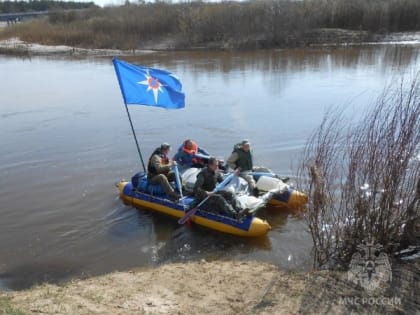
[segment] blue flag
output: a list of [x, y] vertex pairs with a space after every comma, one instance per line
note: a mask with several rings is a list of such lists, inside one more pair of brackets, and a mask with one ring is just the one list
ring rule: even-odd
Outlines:
[[171, 73], [163, 70], [145, 67], [143, 66], [130, 64], [114, 58], [113, 62], [123, 97], [126, 105], [141, 105], [162, 107], [168, 109], [177, 109], [185, 107], [185, 95], [182, 91], [182, 86], [179, 80]]

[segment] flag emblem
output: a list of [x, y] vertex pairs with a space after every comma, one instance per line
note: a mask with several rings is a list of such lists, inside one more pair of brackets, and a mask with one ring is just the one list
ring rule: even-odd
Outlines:
[[158, 102], [158, 92], [163, 92], [162, 88], [162, 84], [160, 83], [158, 79], [151, 77], [148, 70], [147, 69], [147, 74], [145, 74], [146, 80], [144, 80], [137, 83], [148, 86], [146, 91], [149, 92], [151, 89], [153, 92], [156, 105]]
[[171, 73], [164, 70], [130, 64], [114, 58], [113, 62], [123, 97], [126, 105], [136, 105], [155, 106], [170, 109], [177, 109], [185, 107], [185, 95], [182, 91], [182, 85], [178, 78]]

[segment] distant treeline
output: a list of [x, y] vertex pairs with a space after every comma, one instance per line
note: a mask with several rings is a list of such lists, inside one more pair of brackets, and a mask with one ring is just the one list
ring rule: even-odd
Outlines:
[[32, 0], [28, 1], [0, 1], [0, 13], [12, 13], [34, 11], [43, 11], [59, 9], [82, 9], [95, 7], [94, 2], [85, 2], [63, 1], [41, 0]]
[[[392, 32], [420, 30], [420, 0], [305, 0], [301, 1], [279, 0], [257, 0], [259, 1], [210, 3], [197, 2], [171, 3], [163, 2], [130, 4], [127, 0], [126, 6], [98, 8], [75, 12], [56, 12], [50, 15], [48, 20], [34, 22], [30, 25], [23, 24], [11, 27], [5, 31], [0, 36], [17, 36], [24, 40], [50, 44], [63, 44], [91, 48], [114, 48], [125, 49], [148, 48], [169, 48], [180, 49], [201, 47], [206, 48], [258, 48], [303, 46], [315, 43], [332, 43], [369, 40], [372, 34], [384, 34]], [[43, 3], [43, 1], [34, 1], [28, 3]]]

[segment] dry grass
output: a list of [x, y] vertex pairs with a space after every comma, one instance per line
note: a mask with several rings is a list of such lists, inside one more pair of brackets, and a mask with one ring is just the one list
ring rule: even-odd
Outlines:
[[369, 32], [379, 33], [420, 30], [420, 2], [416, 0], [373, 0], [369, 1], [359, 0], [284, 1], [266, 0], [263, 1], [208, 3], [197, 2], [170, 4], [162, 2], [143, 4], [131, 4], [120, 7], [109, 7], [70, 12], [55, 12], [47, 19], [13, 27], [0, 34], [1, 38], [18, 37], [26, 41], [48, 44], [67, 45], [89, 48], [108, 48], [129, 49], [146, 48], [159, 42], [173, 42], [173, 48], [213, 47], [218, 48], [246, 48], [300, 46], [323, 42], [321, 29], [345, 29], [359, 32], [360, 36], [343, 37], [334, 37], [335, 42], [354, 40], [367, 40]]
[[[227, 315], [244, 314], [264, 314], [268, 315], [293, 314], [348, 314], [352, 313], [363, 314], [416, 313], [419, 300], [418, 295], [412, 294], [418, 284], [416, 266], [405, 266], [405, 270], [394, 273], [396, 279], [404, 279], [402, 284], [395, 283], [395, 287], [388, 293], [372, 294], [377, 299], [398, 297], [402, 302], [394, 305], [378, 305], [374, 304], [346, 305], [340, 302], [345, 297], [361, 299], [366, 296], [365, 292], [347, 280], [346, 273], [330, 272], [301, 273], [283, 272], [272, 265], [260, 262], [238, 262], [216, 261], [164, 265], [157, 268], [131, 272], [120, 272], [84, 280], [74, 280], [62, 286], [45, 284], [21, 292], [0, 293], [0, 301], [7, 301], [7, 310], [13, 310], [11, 305], [28, 314], [97, 314], [106, 315], [129, 314], [219, 314]], [[23, 314], [19, 310], [9, 314]]]
[[0, 315], [24, 315], [25, 313], [19, 309], [16, 308], [11, 306], [11, 298], [5, 297], [0, 296]]

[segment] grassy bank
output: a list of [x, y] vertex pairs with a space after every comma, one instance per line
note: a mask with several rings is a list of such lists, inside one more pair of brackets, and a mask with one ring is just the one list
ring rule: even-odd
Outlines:
[[25, 291], [0, 293], [0, 314], [99, 314], [103, 315], [130, 314], [274, 314], [382, 314], [397, 313], [414, 314], [419, 311], [418, 280], [418, 266], [410, 265], [393, 273], [393, 287], [382, 293], [368, 293], [347, 280], [346, 272], [330, 272], [298, 273], [282, 271], [272, 265], [259, 262], [230, 262], [214, 261], [165, 265], [158, 268], [128, 272], [120, 272], [84, 280], [74, 280], [62, 286], [44, 284]]
[[0, 315], [24, 315], [25, 313], [21, 310], [18, 309], [11, 306], [11, 299], [10, 297], [2, 296], [0, 296]]
[[18, 37], [25, 41], [53, 45], [65, 45], [89, 48], [133, 49], [156, 48], [172, 49], [207, 48], [221, 49], [226, 48], [252, 48], [293, 47], [322, 43], [332, 43], [366, 41], [372, 38], [372, 34], [420, 30], [420, 2], [416, 0], [359, 0], [281, 1], [268, 0], [260, 1], [212, 3], [195, 2], [170, 4], [162, 2], [143, 4], [130, 4], [120, 7], [96, 8], [82, 11], [64, 12], [55, 12], [47, 19], [24, 23], [6, 29], [0, 34], [0, 38]]

